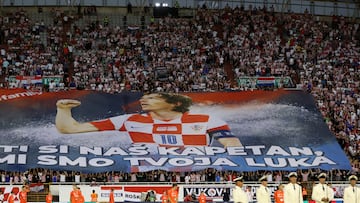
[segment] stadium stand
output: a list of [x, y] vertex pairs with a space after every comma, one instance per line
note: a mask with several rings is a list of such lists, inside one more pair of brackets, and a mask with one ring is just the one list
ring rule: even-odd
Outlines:
[[[69, 15], [56, 10], [40, 19], [21, 9], [0, 17], [1, 31], [0, 88], [35, 88], [35, 85], [19, 83], [16, 77], [36, 76], [49, 77], [49, 83], [40, 85], [43, 91], [65, 91], [72, 88], [118, 93], [123, 91], [164, 92], [219, 91], [241, 91], [256, 88], [254, 83], [244, 84], [238, 83], [242, 77], [270, 76], [289, 77], [297, 84], [314, 97], [326, 123], [333, 133], [351, 161], [352, 171], [328, 171], [329, 176], [334, 180], [344, 181], [349, 174], [359, 174], [360, 136], [360, 96], [359, 92], [360, 70], [360, 29], [357, 20], [334, 15], [330, 21], [322, 21], [309, 14], [277, 13], [265, 8], [248, 10], [241, 7], [216, 10], [198, 9], [194, 18], [188, 19], [165, 17], [149, 23], [144, 27], [138, 26], [123, 26], [123, 22], [118, 25], [111, 19], [119, 17], [110, 17], [109, 21], [92, 9], [87, 15], [101, 16], [85, 18], [75, 15]], [[212, 182], [227, 182], [241, 174], [237, 172], [209, 170], [185, 173], [177, 173], [162, 171], [154, 171], [143, 173], [125, 173], [113, 171], [107, 173], [91, 174], [82, 174], [71, 171], [55, 171], [44, 169], [32, 169], [26, 173], [1, 171], [1, 183], [50, 182], [91, 182], [95, 184], [99, 182]], [[284, 171], [258, 171], [242, 173], [248, 181], [255, 181], [264, 174], [268, 174], [269, 182], [282, 182], [288, 173]], [[307, 171], [297, 171], [304, 182], [312, 180], [322, 171], [314, 169]]]

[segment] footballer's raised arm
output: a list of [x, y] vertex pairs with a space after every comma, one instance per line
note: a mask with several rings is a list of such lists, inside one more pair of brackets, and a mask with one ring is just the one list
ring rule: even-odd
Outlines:
[[72, 116], [71, 109], [80, 105], [82, 103], [81, 102], [77, 100], [67, 99], [60, 99], [62, 100], [58, 100], [56, 104], [57, 108], [57, 112], [55, 120], [55, 124], [58, 131], [65, 134], [75, 133], [90, 132], [99, 131], [97, 127], [96, 127], [92, 124], [88, 122], [84, 123], [80, 123], [75, 120]]

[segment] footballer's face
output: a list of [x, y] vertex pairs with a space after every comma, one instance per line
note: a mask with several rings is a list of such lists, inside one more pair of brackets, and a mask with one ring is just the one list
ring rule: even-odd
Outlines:
[[160, 97], [162, 96], [158, 94], [147, 94], [149, 95], [144, 95], [140, 100], [140, 102], [141, 106], [144, 111], [156, 111], [160, 110], [162, 111], [166, 110], [167, 111], [172, 111], [172, 110], [175, 106], [175, 104], [170, 104], [166, 102], [164, 98]]

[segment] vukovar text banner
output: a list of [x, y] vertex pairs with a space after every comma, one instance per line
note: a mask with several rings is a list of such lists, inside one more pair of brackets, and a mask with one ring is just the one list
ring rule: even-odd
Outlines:
[[[145, 95], [141, 93], [126, 92], [115, 94], [110, 94], [90, 91], [34, 92], [17, 89], [18, 90], [0, 90], [0, 166], [2, 170], [21, 171], [38, 167], [59, 170], [71, 170], [85, 172], [120, 171], [129, 172], [157, 170], [180, 171], [193, 171], [211, 168], [222, 170], [247, 171], [264, 170], [285, 170], [294, 171], [298, 169], [319, 168], [326, 170], [335, 169], [351, 169], [350, 164], [334, 135], [330, 132], [311, 95], [301, 91], [259, 91], [196, 93], [184, 93], [179, 96], [192, 100], [192, 104], [187, 103], [189, 108], [181, 111], [173, 109], [184, 102], [178, 97], [169, 101], [162, 95]], [[71, 107], [66, 110], [57, 108], [59, 102], [64, 105], [67, 101]], [[73, 128], [67, 126], [75, 122], [82, 124]], [[230, 142], [224, 144], [225, 139]]]

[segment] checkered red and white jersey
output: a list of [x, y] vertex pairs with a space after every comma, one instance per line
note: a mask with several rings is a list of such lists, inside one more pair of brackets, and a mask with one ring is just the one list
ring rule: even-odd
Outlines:
[[208, 115], [184, 113], [181, 117], [173, 120], [166, 121], [154, 119], [148, 114], [133, 114], [123, 115], [99, 121], [90, 122], [91, 124], [98, 128], [99, 131], [112, 130], [127, 131], [134, 144], [135, 143], [154, 143], [163, 146], [173, 146], [196, 145], [206, 146], [211, 143], [211, 139], [209, 135], [214, 132], [223, 131], [230, 132], [229, 126], [223, 121], [212, 117]]

